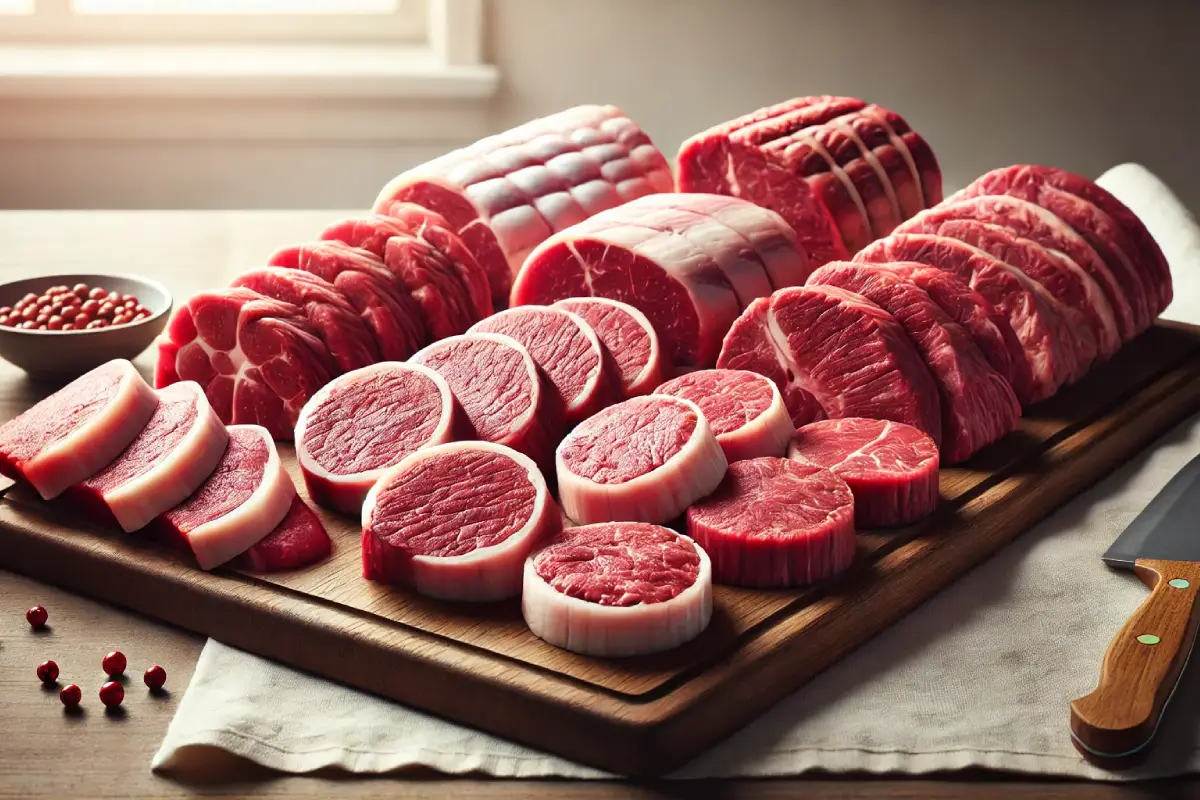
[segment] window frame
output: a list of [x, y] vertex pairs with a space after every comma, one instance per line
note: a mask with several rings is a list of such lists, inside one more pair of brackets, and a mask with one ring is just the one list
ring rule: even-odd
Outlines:
[[419, 43], [426, 40], [436, 3], [423, 0], [398, 0], [399, 8], [391, 13], [224, 13], [202, 14], [172, 13], [153, 14], [135, 13], [75, 13], [70, 0], [36, 0], [33, 14], [0, 14], [0, 43], [77, 43], [100, 44], [116, 43], [255, 42], [302, 42], [339, 43], [364, 42]]

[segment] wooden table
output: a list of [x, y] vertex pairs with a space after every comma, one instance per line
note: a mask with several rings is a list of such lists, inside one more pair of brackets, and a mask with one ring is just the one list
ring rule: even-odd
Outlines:
[[[332, 774], [283, 777], [215, 751], [205, 780], [183, 782], [150, 773], [149, 762], [162, 739], [203, 644], [202, 638], [0, 569], [0, 798], [72, 797], [249, 796], [424, 797], [489, 794], [517, 798], [649, 797], [663, 794], [693, 797], [703, 788], [690, 783], [618, 784], [596, 782], [449, 780], [425, 773], [390, 779], [361, 779]], [[335, 212], [0, 212], [0, 281], [61, 272], [135, 272], [163, 280], [179, 300], [200, 289], [223, 284], [241, 270], [262, 264], [275, 247], [308, 239], [339, 214]], [[1189, 779], [1124, 786], [1065, 781], [1025, 781], [985, 772], [948, 774], [944, 780], [858, 777], [715, 782], [704, 788], [731, 797], [959, 797], [1122, 798], [1200, 795], [1200, 780]], [[119, 647], [130, 659], [126, 714], [112, 718], [98, 710], [95, 693], [102, 679], [101, 657]], [[19, 413], [51, 389], [27, 380], [22, 372], [0, 361], [0, 422]], [[34, 674], [35, 665], [49, 657], [59, 663], [64, 682], [78, 682], [89, 702], [83, 715], [64, 715], [55, 692], [41, 689]], [[169, 692], [161, 698], [149, 698], [140, 682], [141, 670], [152, 662], [167, 669]], [[49, 630], [35, 635], [24, 621], [24, 609], [38, 603], [50, 611]], [[136, 361], [149, 374], [154, 355], [149, 351]]]

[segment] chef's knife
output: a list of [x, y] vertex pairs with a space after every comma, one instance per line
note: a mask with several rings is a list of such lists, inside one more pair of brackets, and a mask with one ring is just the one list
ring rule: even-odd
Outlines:
[[1132, 570], [1152, 591], [1116, 636], [1106, 652], [1097, 689], [1071, 703], [1070, 725], [1073, 743], [1088, 760], [1106, 767], [1118, 767], [1136, 762], [1145, 753], [1191, 653], [1200, 623], [1200, 606], [1196, 603], [1200, 586], [1200, 455], [1178, 472], [1110, 547], [1102, 558], [1109, 566]]

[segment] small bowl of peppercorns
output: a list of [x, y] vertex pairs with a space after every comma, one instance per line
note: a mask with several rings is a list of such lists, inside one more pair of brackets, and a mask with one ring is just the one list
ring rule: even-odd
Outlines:
[[54, 380], [72, 378], [114, 358], [133, 359], [148, 348], [165, 326], [172, 307], [172, 298], [166, 288], [156, 281], [132, 275], [65, 274], [23, 279], [0, 285], [0, 356], [36, 378]]

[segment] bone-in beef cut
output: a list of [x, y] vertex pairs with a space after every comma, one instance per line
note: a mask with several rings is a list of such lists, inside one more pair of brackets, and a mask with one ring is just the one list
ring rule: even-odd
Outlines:
[[726, 336], [718, 368], [751, 370], [770, 378], [779, 388], [794, 424], [801, 425], [817, 419], [861, 416], [893, 420], [915, 425], [941, 441], [941, 413], [937, 389], [930, 372], [899, 323], [883, 309], [863, 297], [835, 287], [807, 286], [781, 290], [751, 305]]
[[419, 204], [444, 216], [488, 275], [494, 307], [502, 308], [508, 303], [511, 278], [529, 254], [542, 240], [600, 211], [653, 192], [667, 192], [673, 189], [669, 165], [647, 135], [614, 106], [579, 106], [484, 139], [401, 174], [383, 187], [374, 205], [375, 212], [384, 213], [397, 201]]
[[433, 340], [463, 333], [473, 324], [493, 313], [485, 277], [473, 262], [461, 262], [450, 259], [444, 252], [418, 237], [402, 234], [391, 237], [384, 247], [384, 262], [417, 301], [425, 327]]
[[[937, 234], [965, 242], [986, 252], [1001, 261], [1017, 269], [1040, 284], [1067, 309], [1069, 324], [1085, 329], [1092, 334], [1096, 353], [1105, 358], [1116, 352], [1122, 341], [1111, 306], [1098, 284], [1068, 256], [1050, 250], [1032, 241], [1015, 235], [1004, 227], [967, 220], [949, 220], [938, 226]], [[1093, 349], [1091, 342], [1087, 342], [1086, 349], [1089, 355]]]
[[[651, 321], [672, 364], [682, 368], [712, 366], [724, 336], [751, 294], [768, 289], [770, 283], [752, 282], [743, 274], [731, 282], [729, 262], [755, 250], [728, 225], [706, 226], [707, 234], [716, 237], [701, 244], [691, 241], [682, 228], [709, 217], [704, 212], [677, 218], [678, 224], [649, 227], [637, 221], [643, 214], [652, 219], [664, 210], [659, 198], [643, 198], [597, 215], [567, 231], [549, 238], [530, 255], [513, 285], [513, 305], [546, 304], [568, 297], [592, 295], [623, 301], [638, 308]], [[705, 195], [675, 195], [676, 201], [702, 211], [709, 203]]]
[[203, 292], [194, 296], [172, 316], [164, 337], [160, 338], [155, 380], [159, 388], [181, 380], [193, 380], [203, 386], [213, 408], [225, 424], [258, 424], [268, 429], [276, 439], [291, 440], [297, 416], [308, 398], [340, 371], [304, 310], [291, 304], [268, 298], [248, 289], [234, 288]]
[[314, 564], [327, 558], [332, 553], [332, 542], [321, 520], [298, 495], [293, 498], [291, 506], [281, 522], [267, 535], [231, 562], [230, 566], [251, 572], [266, 573], [295, 570]]
[[613, 360], [618, 371], [624, 397], [631, 397], [651, 393], [670, 370], [653, 326], [642, 312], [628, 304], [606, 298], [585, 297], [560, 300], [552, 306], [562, 308], [579, 316], [592, 328], [603, 347]]
[[452, 441], [461, 412], [446, 380], [428, 367], [410, 363], [384, 362], [347, 373], [330, 382], [312, 397], [301, 412], [296, 427], [296, 454], [310, 498], [317, 504], [357, 515], [366, 495], [385, 470], [420, 448]]
[[939, 457], [937, 445], [924, 433], [910, 426], [885, 420], [848, 418], [819, 421], [799, 428], [789, 449], [789, 458], [798, 462], [831, 470], [846, 482], [854, 495], [854, 522], [860, 529], [910, 524], [933, 513], [939, 500]]
[[1012, 328], [1020, 340], [1032, 372], [1033, 382], [1028, 402], [1036, 402], [1051, 396], [1074, 375], [1080, 374], [1081, 349], [1079, 332], [1070, 327], [1063, 306], [1038, 283], [1029, 278], [1022, 272], [963, 242], [938, 236], [911, 234], [895, 234], [876, 242], [855, 256], [855, 261], [866, 263], [916, 262], [947, 271], [967, 283], [996, 308], [1006, 314]]
[[226, 429], [211, 407], [201, 387], [193, 381], [183, 381], [158, 390], [159, 402], [144, 428], [120, 455], [99, 472], [67, 490], [63, 499], [80, 508], [96, 522], [106, 524], [116, 523], [127, 532], [140, 529], [160, 514], [174, 507], [202, 485], [212, 473], [224, 454], [228, 441]]
[[604, 657], [633, 656], [669, 650], [699, 636], [710, 623], [712, 607], [712, 571], [708, 555], [690, 539], [658, 525], [632, 522], [611, 522], [567, 528], [527, 559], [524, 569], [521, 612], [533, 634], [555, 646], [583, 654]]
[[889, 230], [898, 209], [903, 217], [941, 200], [941, 172], [928, 145], [897, 114], [853, 98], [819, 96], [793, 99], [722, 124], [694, 136], [683, 144], [677, 158], [677, 185], [681, 192], [706, 192], [740, 197], [776, 211], [794, 228], [800, 243], [815, 265], [842, 259], [869, 240], [874, 226], [881, 232]]
[[942, 456], [948, 464], [963, 461], [978, 450], [1015, 429], [1022, 408], [1009, 383], [991, 367], [966, 330], [953, 321], [923, 290], [897, 273], [873, 269], [870, 265], [847, 262], [832, 262], [815, 271], [809, 278], [810, 285], [836, 286], [863, 296], [890, 313], [904, 329], [928, 367], [938, 388], [942, 413]]
[[570, 519], [581, 524], [611, 521], [667, 522], [681, 514], [688, 505], [711, 492], [720, 481], [728, 462], [702, 411], [692, 402], [671, 396], [654, 394], [631, 399], [607, 408], [579, 425], [561, 441], [556, 453], [557, 483], [563, 510]]
[[1125, 272], [1113, 273], [1092, 247], [1063, 220], [1046, 209], [1015, 197], [1001, 196], [979, 196], [939, 205], [925, 211], [898, 227], [896, 233], [932, 234], [946, 220], [970, 220], [1002, 226], [1017, 235], [1067, 256], [1092, 277], [1102, 289], [1112, 308], [1116, 323], [1123, 339], [1129, 339], [1149, 323], [1146, 292], [1137, 275]]
[[202, 485], [181, 503], [163, 514], [154, 523], [155, 529], [188, 549], [201, 569], [212, 569], [236, 557], [270, 534], [288, 513], [296, 496], [294, 484], [283, 465], [272, 438], [265, 428], [255, 425], [235, 425], [228, 428], [228, 445], [214, 471]]
[[417, 303], [377, 256], [366, 250], [352, 247], [337, 241], [322, 241], [287, 247], [277, 251], [269, 260], [269, 266], [303, 270], [328, 282], [346, 297], [373, 335], [383, 360], [405, 360], [426, 344], [427, 336]]
[[0, 427], [0, 473], [31, 485], [43, 499], [53, 499], [68, 487], [93, 475], [119, 455], [141, 432], [157, 407], [158, 397], [128, 360], [116, 359], [105, 363], [77, 378]]
[[811, 265], [792, 228], [776, 213], [736, 197], [710, 194], [661, 193], [638, 198], [638, 206], [644, 209], [659, 208], [672, 208], [706, 215], [729, 228], [752, 248], [761, 262], [773, 289], [802, 284], [811, 270]]
[[854, 497], [845, 481], [827, 469], [805, 465], [779, 457], [760, 457], [731, 464], [722, 482], [712, 494], [688, 508], [687, 532], [711, 558], [714, 583], [769, 588], [784, 588], [810, 584], [844, 571], [853, 561], [855, 550]]
[[882, 264], [871, 264], [874, 269], [885, 269], [897, 273], [922, 289], [940, 306], [944, 313], [968, 331], [993, 368], [1009, 382], [1022, 406], [1031, 402], [1033, 378], [1031, 368], [1020, 341], [1004, 313], [997, 309], [981, 295], [953, 273], [912, 262], [890, 262]]
[[729, 462], [765, 456], [782, 456], [795, 429], [777, 387], [763, 375], [743, 370], [713, 369], [687, 373], [664, 383], [656, 389], [655, 393], [680, 397], [696, 404], [705, 416]]
[[540, 471], [529, 458], [507, 447], [486, 442], [459, 442], [435, 446], [412, 453], [386, 472], [368, 495], [362, 509], [363, 576], [371, 580], [410, 586], [420, 593], [440, 599], [479, 602], [506, 599], [520, 594], [524, 562], [531, 551], [561, 528], [561, 516]]
[[564, 424], [562, 408], [546, 379], [524, 346], [510, 337], [498, 334], [478, 333], [447, 338], [427, 346], [408, 362], [426, 366], [443, 376], [463, 411], [463, 433], [457, 438], [472, 438], [506, 445], [529, 456], [543, 469], [551, 467], [554, 448], [560, 438]]
[[1061, 169], [1037, 165], [1015, 165], [989, 172], [974, 181], [950, 199], [956, 199], [984, 195], [1007, 195], [1024, 199], [1049, 210], [1064, 220], [1098, 252], [1114, 274], [1129, 272], [1136, 274], [1147, 292], [1149, 312], [1154, 317], [1169, 304], [1173, 296], [1171, 276], [1164, 256], [1142, 222], [1119, 200], [1093, 181]]
[[469, 333], [486, 332], [508, 335], [521, 343], [548, 379], [564, 412], [565, 421], [569, 424], [578, 422], [621, 399], [621, 388], [615, 365], [590, 325], [574, 313], [558, 308], [538, 306], [523, 306], [502, 311], [472, 326]]
[[370, 330], [342, 292], [320, 277], [303, 271], [276, 267], [261, 267], [244, 272], [231, 282], [232, 287], [249, 289], [263, 295], [301, 308], [325, 344], [339, 370], [344, 372], [380, 361], [379, 347]]

